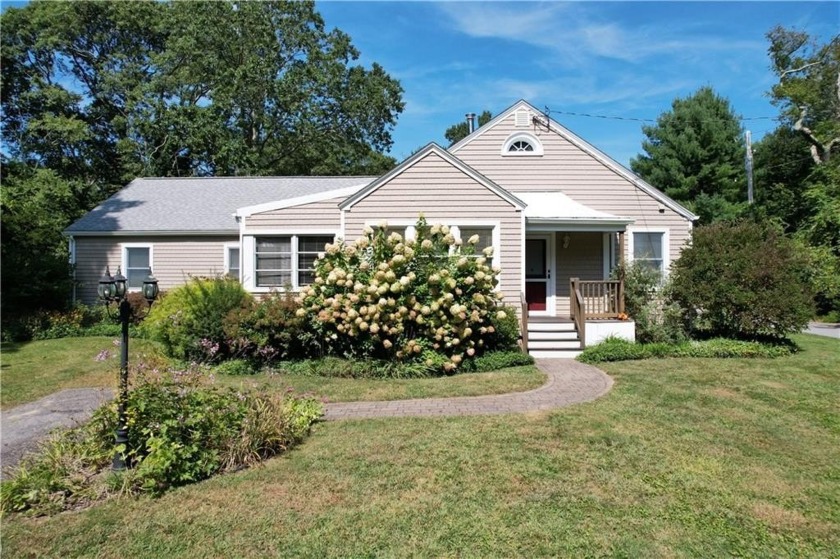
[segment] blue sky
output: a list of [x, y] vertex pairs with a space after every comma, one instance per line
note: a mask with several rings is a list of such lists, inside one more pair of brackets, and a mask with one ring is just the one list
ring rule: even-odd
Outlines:
[[778, 113], [765, 94], [776, 80], [768, 65], [766, 32], [778, 24], [810, 32], [826, 42], [840, 30], [840, 2], [602, 2], [546, 3], [514, 2], [354, 2], [332, 1], [316, 3], [327, 25], [347, 32], [361, 53], [361, 64], [379, 63], [402, 84], [406, 106], [395, 129], [392, 155], [401, 160], [431, 140], [445, 145], [444, 132], [448, 126], [463, 119], [466, 112], [500, 112], [522, 97], [541, 109], [547, 106], [556, 120], [624, 164], [641, 151], [643, 122], [567, 115], [562, 112], [654, 120], [670, 107], [674, 98], [687, 96], [706, 84], [728, 99], [739, 116], [756, 119], [742, 122], [756, 140], [776, 126], [776, 120], [755, 117], [776, 117]]

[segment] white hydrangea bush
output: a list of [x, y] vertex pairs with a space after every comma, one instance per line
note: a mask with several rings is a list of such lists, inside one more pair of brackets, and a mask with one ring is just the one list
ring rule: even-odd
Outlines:
[[430, 368], [452, 373], [465, 361], [485, 351], [485, 336], [493, 333], [492, 317], [505, 319], [501, 304], [502, 294], [496, 290], [499, 269], [490, 266], [487, 259], [492, 256], [492, 246], [482, 254], [476, 254], [477, 234], [464, 243], [456, 240], [446, 225], [431, 225], [421, 216], [416, 225], [414, 238], [405, 239], [398, 232], [389, 232], [384, 222], [377, 229], [366, 227], [363, 236], [351, 243], [338, 242], [327, 246], [316, 262], [314, 283], [300, 291], [298, 316], [309, 318], [330, 353], [352, 358], [379, 358], [399, 361], [423, 363]]

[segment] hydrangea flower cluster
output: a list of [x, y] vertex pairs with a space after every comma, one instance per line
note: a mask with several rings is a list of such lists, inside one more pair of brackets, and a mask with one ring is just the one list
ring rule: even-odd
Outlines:
[[476, 234], [465, 243], [457, 241], [446, 225], [431, 225], [421, 216], [415, 227], [415, 238], [404, 239], [398, 232], [388, 232], [387, 223], [381, 223], [377, 229], [366, 227], [363, 236], [354, 242], [330, 244], [316, 262], [314, 284], [302, 289], [298, 299], [298, 316], [309, 318], [332, 353], [353, 357], [373, 357], [406, 361], [424, 361], [428, 367], [440, 367], [451, 373], [463, 362], [485, 349], [483, 335], [494, 332], [490, 317], [503, 312], [499, 306], [502, 296], [496, 289], [498, 269], [489, 266], [487, 260], [492, 254], [492, 248], [486, 249], [484, 254], [475, 254], [475, 247], [479, 240]]

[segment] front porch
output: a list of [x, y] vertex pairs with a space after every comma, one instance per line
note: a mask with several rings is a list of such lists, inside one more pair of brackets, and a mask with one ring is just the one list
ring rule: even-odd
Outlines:
[[525, 211], [525, 240], [523, 289], [520, 295], [523, 339], [523, 348], [536, 356], [553, 357], [573, 357], [589, 345], [593, 345], [611, 334], [634, 339], [634, 327], [624, 313], [624, 288], [622, 280], [610, 279], [613, 271], [625, 261], [625, 232], [633, 220], [598, 211], [555, 191], [517, 193], [527, 204]]
[[525, 292], [521, 294], [521, 313], [522, 349], [536, 358], [575, 358], [587, 347], [599, 343], [609, 337], [613, 336], [631, 340], [635, 340], [635, 323], [624, 314], [624, 303], [623, 282], [619, 280], [595, 281], [583, 281], [573, 277], [570, 281], [570, 291], [573, 295], [570, 315], [549, 316], [529, 313]]

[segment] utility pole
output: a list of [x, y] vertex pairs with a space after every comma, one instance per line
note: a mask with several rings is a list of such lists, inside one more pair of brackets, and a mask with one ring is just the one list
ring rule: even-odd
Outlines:
[[745, 133], [746, 147], [745, 165], [746, 167], [748, 191], [747, 195], [749, 204], [753, 204], [753, 157], [751, 143], [751, 133], [748, 129]]

